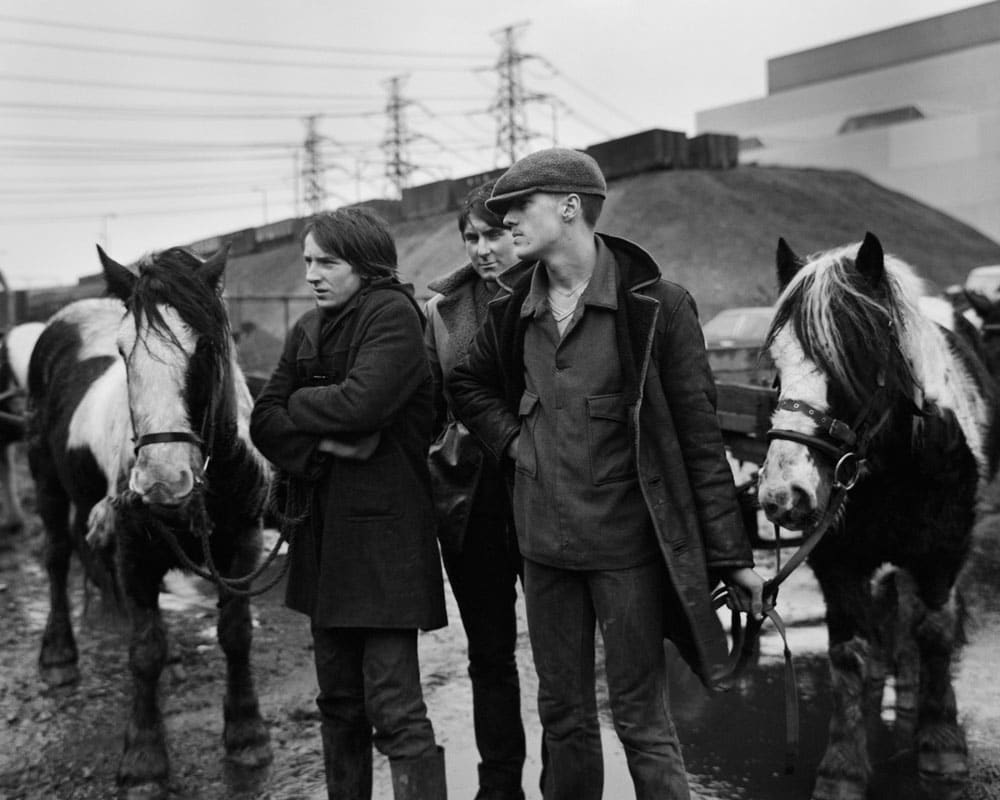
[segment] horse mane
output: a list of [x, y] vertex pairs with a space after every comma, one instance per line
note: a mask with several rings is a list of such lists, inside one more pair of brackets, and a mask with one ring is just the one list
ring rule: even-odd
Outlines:
[[915, 333], [919, 338], [929, 321], [920, 313], [918, 303], [923, 291], [923, 283], [906, 263], [886, 255], [884, 276], [878, 287], [873, 287], [853, 266], [859, 244], [852, 244], [810, 256], [779, 297], [774, 318], [766, 340], [769, 347], [781, 329], [791, 324], [805, 355], [823, 372], [854, 408], [860, 407], [872, 393], [873, 366], [884, 375], [888, 389], [913, 399], [920, 383], [911, 366], [911, 350], [907, 345]]
[[172, 248], [165, 251], [145, 257], [138, 262], [138, 277], [127, 306], [134, 316], [138, 327], [145, 318], [151, 333], [167, 338], [180, 348], [180, 343], [162, 316], [161, 307], [170, 305], [198, 337], [197, 348], [189, 363], [186, 400], [193, 425], [202, 408], [214, 409], [213, 420], [208, 421], [213, 443], [219, 435], [231, 444], [236, 434], [237, 401], [232, 369], [232, 338], [228, 314], [219, 292], [198, 271], [203, 262], [191, 252], [182, 248]]
[[196, 273], [203, 261], [184, 248], [172, 248], [160, 253], [147, 255], [137, 263], [139, 278], [127, 305], [139, 324], [144, 318], [152, 331], [176, 341], [162, 317], [160, 305], [172, 306], [182, 319], [208, 347], [216, 359], [229, 355], [231, 336], [228, 314], [219, 294]]
[[806, 356], [827, 376], [831, 392], [838, 393], [856, 410], [872, 395], [876, 368], [885, 376], [888, 394], [897, 410], [904, 408], [914, 416], [913, 433], [919, 436], [923, 415], [947, 409], [954, 413], [984, 476], [992, 472], [995, 455], [992, 443], [995, 394], [992, 382], [972, 350], [921, 310], [921, 299], [926, 293], [925, 284], [908, 264], [893, 256], [885, 255], [885, 272], [875, 288], [853, 265], [860, 244], [855, 243], [810, 256], [781, 293], [766, 341], [769, 348], [781, 330], [790, 324]]

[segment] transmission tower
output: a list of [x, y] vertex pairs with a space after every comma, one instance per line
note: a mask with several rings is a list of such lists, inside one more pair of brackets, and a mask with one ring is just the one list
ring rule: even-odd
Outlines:
[[397, 197], [401, 197], [403, 189], [407, 186], [409, 177], [417, 167], [410, 162], [407, 154], [408, 146], [413, 139], [408, 130], [404, 111], [412, 102], [402, 97], [401, 87], [407, 76], [398, 76], [389, 79], [386, 83], [389, 90], [389, 96], [386, 107], [387, 121], [387, 132], [381, 144], [385, 155], [386, 177], [394, 189]]
[[304, 200], [311, 214], [316, 214], [323, 210], [326, 199], [326, 192], [324, 184], [324, 171], [320, 149], [321, 138], [317, 130], [318, 115], [313, 115], [306, 118], [307, 131], [304, 146], [304, 161], [302, 171], [304, 190]]
[[528, 128], [526, 110], [526, 103], [549, 99], [548, 95], [526, 92], [522, 78], [522, 62], [536, 57], [520, 52], [516, 43], [527, 22], [523, 22], [502, 28], [492, 35], [501, 43], [501, 52], [496, 65], [499, 80], [496, 98], [490, 109], [495, 115], [497, 127], [496, 144], [496, 160], [498, 164], [504, 155], [511, 164], [528, 151], [528, 144], [539, 135]]

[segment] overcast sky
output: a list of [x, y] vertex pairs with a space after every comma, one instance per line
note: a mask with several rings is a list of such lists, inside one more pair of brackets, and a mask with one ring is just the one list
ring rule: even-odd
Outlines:
[[452, 0], [175, 0], [153, 3], [140, 0], [0, 0], [0, 267], [15, 287], [69, 282], [99, 269], [93, 244], [102, 242], [119, 261], [130, 262], [145, 252], [306, 213], [295, 201], [308, 115], [315, 119], [329, 207], [393, 193], [385, 172], [390, 78], [398, 77], [412, 186], [507, 165], [496, 144], [497, 67], [505, 28], [513, 27], [525, 91], [540, 98], [527, 106], [533, 149], [553, 145], [579, 147], [654, 127], [693, 133], [696, 111], [766, 95], [766, 59], [974, 5], [950, 0], [511, 0], [501, 3], [463, 3]]

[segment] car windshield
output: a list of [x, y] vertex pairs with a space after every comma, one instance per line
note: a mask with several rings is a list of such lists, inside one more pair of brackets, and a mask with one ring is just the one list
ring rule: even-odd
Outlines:
[[723, 310], [704, 325], [704, 333], [707, 341], [734, 340], [762, 343], [767, 333], [773, 314], [773, 309], [769, 307], [750, 307]]

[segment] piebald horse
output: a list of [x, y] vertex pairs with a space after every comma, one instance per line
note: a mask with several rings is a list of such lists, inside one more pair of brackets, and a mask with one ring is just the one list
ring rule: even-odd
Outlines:
[[[248, 431], [251, 398], [235, 358], [226, 310], [221, 298], [225, 251], [204, 262], [184, 249], [171, 249], [140, 261], [137, 275], [98, 249], [110, 297], [73, 302], [51, 318], [35, 346], [29, 369], [29, 393], [33, 414], [28, 448], [38, 507], [47, 532], [46, 564], [50, 582], [50, 609], [39, 660], [42, 677], [50, 686], [75, 682], [79, 676], [66, 584], [71, 553], [76, 550], [92, 580], [118, 597], [132, 620], [129, 664], [134, 688], [118, 778], [129, 797], [162, 797], [166, 792], [169, 766], [156, 687], [167, 655], [166, 633], [157, 599], [166, 570], [183, 565], [169, 539], [194, 563], [203, 562], [202, 536], [208, 536], [211, 558], [221, 575], [236, 580], [252, 572], [258, 561], [262, 541], [260, 519], [270, 485], [271, 468], [250, 442]], [[245, 584], [219, 584], [218, 640], [227, 660], [227, 686], [224, 702], [224, 742], [229, 759], [244, 766], [259, 767], [271, 761], [268, 731], [260, 715], [250, 667], [252, 624]]]
[[29, 359], [35, 343], [44, 327], [44, 322], [27, 322], [12, 326], [4, 336], [0, 348], [0, 489], [4, 502], [5, 515], [0, 525], [0, 531], [15, 531], [24, 528], [24, 513], [20, 502], [15, 464], [15, 443], [23, 440], [25, 427], [24, 416], [24, 394], [27, 384], [27, 374]]
[[828, 511], [835, 522], [808, 558], [826, 602], [833, 700], [827, 748], [819, 765], [814, 800], [864, 800], [871, 771], [867, 742], [879, 720], [887, 671], [894, 674], [897, 697], [896, 740], [902, 747], [914, 749], [920, 782], [938, 797], [959, 794], [968, 774], [966, 739], [959, 725], [950, 671], [960, 635], [956, 579], [969, 549], [978, 488], [995, 474], [998, 450], [998, 396], [988, 372], [963, 339], [942, 327], [921, 311], [923, 283], [905, 263], [884, 254], [879, 239], [869, 233], [864, 241], [799, 259], [782, 239], [777, 248], [777, 269], [782, 290], [767, 341], [781, 384], [766, 457], [760, 472], [758, 499], [768, 518], [783, 527], [808, 533]]

